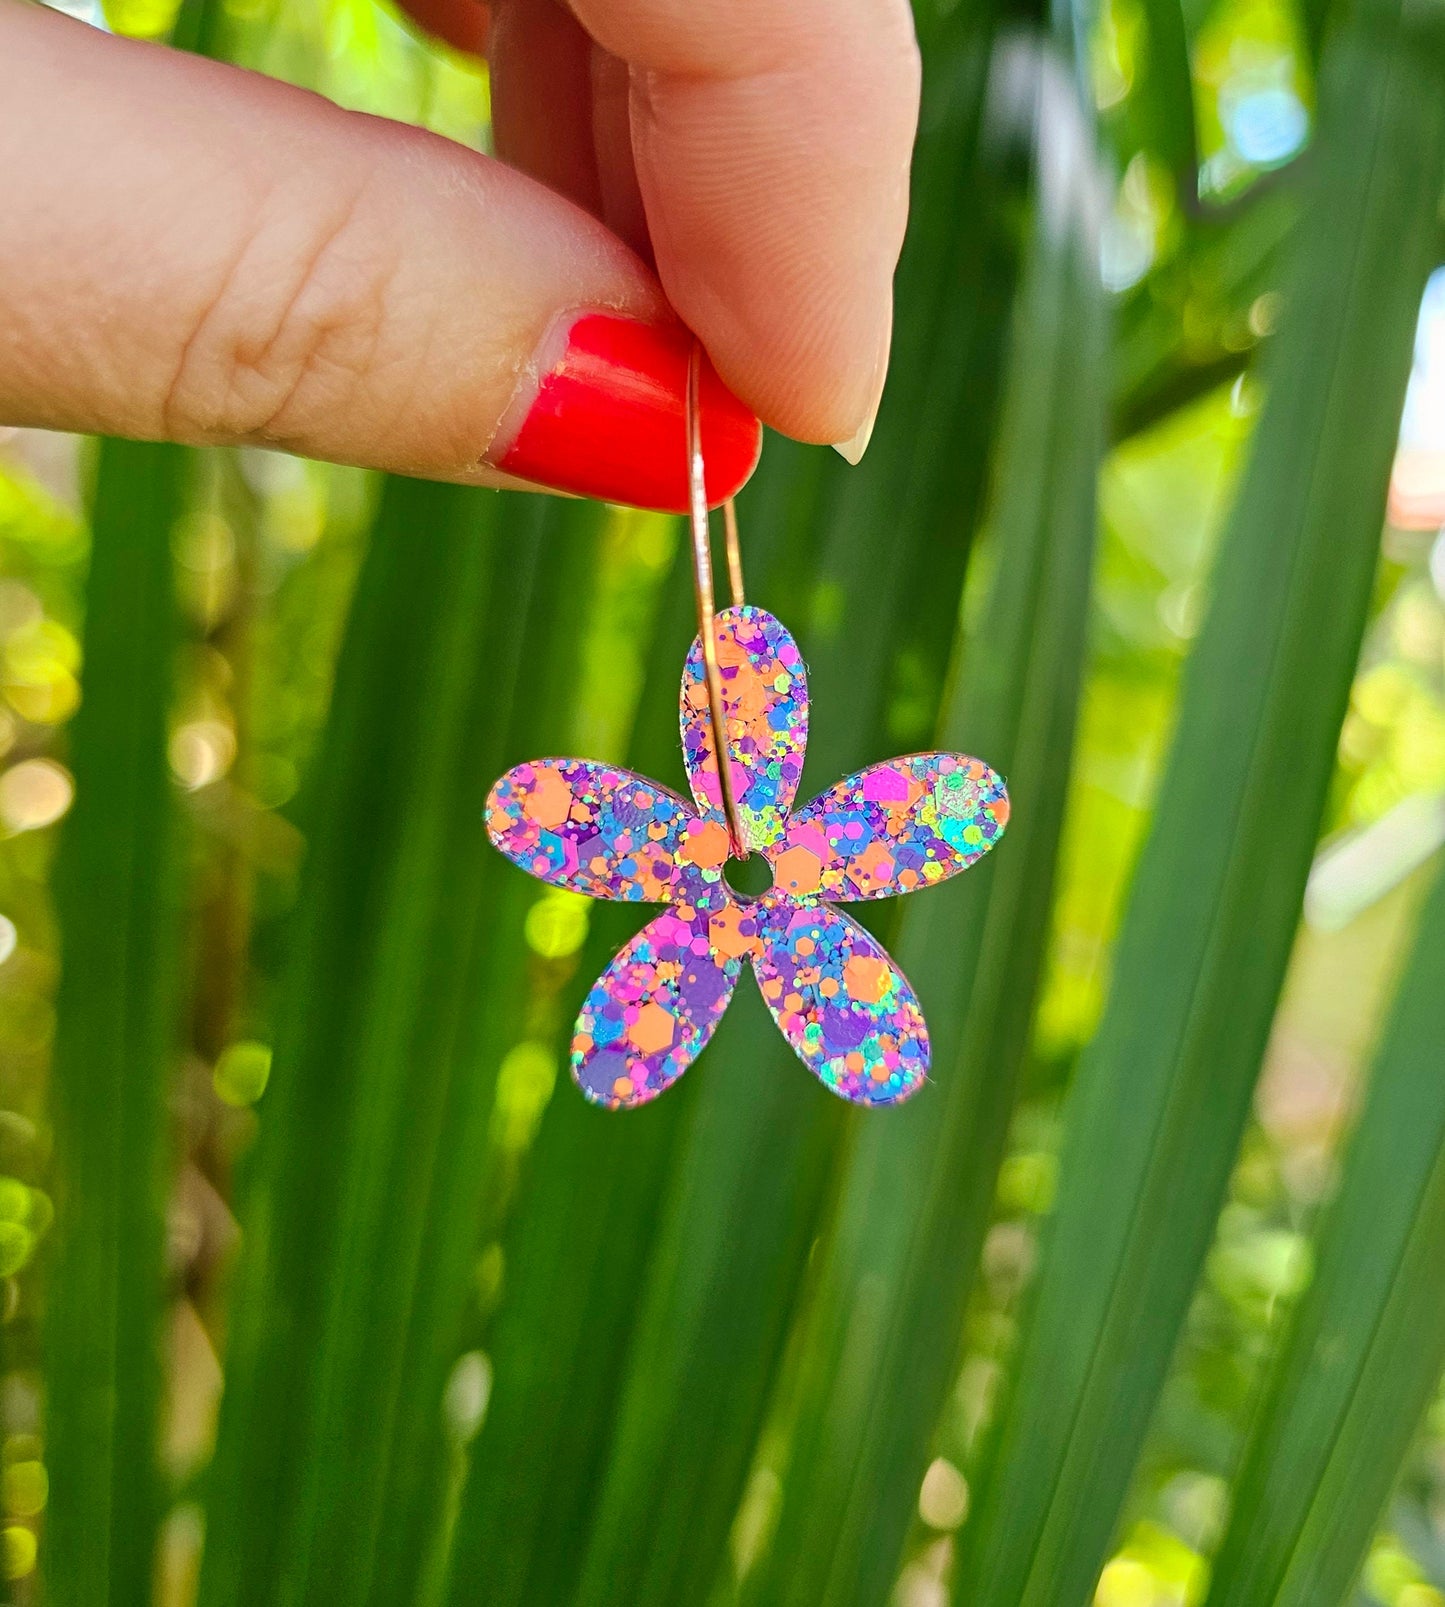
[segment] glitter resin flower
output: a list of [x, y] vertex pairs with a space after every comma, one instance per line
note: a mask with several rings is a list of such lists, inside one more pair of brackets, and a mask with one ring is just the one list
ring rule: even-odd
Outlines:
[[928, 887], [962, 871], [988, 851], [1005, 829], [1009, 805], [1003, 780], [981, 760], [954, 753], [917, 754], [870, 766], [793, 810], [806, 745], [808, 714], [806, 675], [796, 644], [780, 622], [762, 609], [741, 605], [718, 613], [715, 624], [729, 754], [740, 828], [749, 849], [766, 857], [774, 885], [756, 899], [736, 893], [723, 877], [731, 846], [720, 797], [700, 642], [695, 640], [683, 671], [680, 722], [693, 803], [630, 771], [580, 759], [543, 759], [515, 766], [495, 784], [487, 804], [488, 834], [504, 855], [544, 882], [599, 898], [667, 905], [623, 948], [589, 992], [576, 1023], [570, 1060], [574, 1079], [589, 1100], [613, 1109], [649, 1102], [674, 1082], [706, 1046], [747, 963], [783, 1036], [829, 1090], [861, 1105], [887, 1105], [906, 1099], [924, 1083], [930, 1059], [927, 1029], [914, 990], [878, 942], [832, 902], [877, 899]]

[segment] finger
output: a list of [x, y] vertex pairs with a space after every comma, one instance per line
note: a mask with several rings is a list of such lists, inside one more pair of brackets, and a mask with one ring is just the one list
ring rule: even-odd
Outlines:
[[643, 199], [638, 181], [631, 140], [630, 105], [630, 71], [626, 63], [594, 44], [592, 48], [592, 130], [603, 218], [608, 227], [655, 267]]
[[484, 5], [477, 0], [402, 0], [403, 8], [419, 26], [454, 48], [470, 54], [481, 55], [487, 51], [488, 14]]
[[[584, 494], [681, 509], [687, 500], [682, 405], [690, 338], [674, 321], [647, 268], [586, 213], [502, 165], [416, 129], [342, 111], [319, 98], [248, 73], [104, 34], [39, 7], [0, 7], [0, 205], [7, 245], [0, 257], [0, 421], [197, 443], [254, 441], [340, 462], [491, 484], [497, 472]], [[714, 500], [745, 478], [757, 453], [757, 423], [708, 371], [701, 423]]]
[[554, 0], [509, 0], [496, 8], [488, 44], [491, 67], [491, 106], [494, 149], [501, 159], [546, 184], [601, 218], [602, 206], [592, 133], [591, 41], [573, 15]]
[[504, 160], [573, 199], [600, 218], [647, 261], [651, 256], [645, 215], [632, 157], [630, 118], [630, 79], [627, 64], [598, 47], [561, 0], [498, 0], [489, 46], [492, 126], [495, 151]]
[[672, 304], [703, 339], [726, 382], [772, 425], [806, 439], [844, 443], [869, 426], [882, 381], [891, 322], [891, 282], [906, 219], [908, 165], [917, 116], [918, 62], [907, 0], [594, 0], [571, 0], [573, 10], [602, 48], [631, 64], [631, 141], [658, 271]]

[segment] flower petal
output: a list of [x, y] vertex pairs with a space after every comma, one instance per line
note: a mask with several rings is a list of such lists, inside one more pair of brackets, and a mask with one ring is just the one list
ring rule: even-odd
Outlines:
[[514, 766], [494, 785], [485, 808], [490, 839], [502, 853], [542, 881], [601, 899], [669, 902], [699, 889], [702, 881], [719, 882], [727, 835], [716, 823], [703, 822], [679, 795], [629, 771], [579, 759], [543, 759]]
[[927, 1078], [930, 1044], [921, 1008], [907, 980], [877, 942], [850, 917], [820, 901], [798, 903], [771, 892], [757, 903], [761, 912], [754, 966], [764, 998], [783, 1034], [798, 1055], [832, 1092], [861, 1105], [886, 1105], [909, 1098]]
[[[805, 667], [792, 636], [774, 616], [749, 604], [719, 611], [715, 623], [730, 760], [741, 825], [748, 848], [762, 849], [780, 839], [801, 773], [807, 739], [808, 705]], [[695, 638], [684, 667], [681, 697], [681, 722], [685, 761], [693, 794], [703, 811], [720, 812], [721, 796], [714, 755], [701, 641]]]
[[965, 869], [989, 850], [1002, 834], [1009, 815], [1008, 794], [1002, 778], [981, 760], [954, 753], [927, 753], [893, 760], [856, 772], [808, 803], [791, 817], [783, 840], [768, 851], [778, 889], [800, 899], [815, 896], [846, 901], [892, 896], [941, 881]]
[[611, 1108], [628, 1108], [650, 1101], [676, 1080], [704, 1048], [728, 1004], [744, 961], [755, 940], [753, 915], [723, 889], [713, 889], [696, 904], [681, 904], [655, 918], [620, 952], [586, 997], [574, 1030], [571, 1059], [573, 1078], [590, 1101]]

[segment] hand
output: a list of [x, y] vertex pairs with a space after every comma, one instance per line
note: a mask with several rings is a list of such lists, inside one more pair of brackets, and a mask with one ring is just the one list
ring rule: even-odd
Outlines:
[[409, 126], [344, 111], [312, 94], [233, 68], [106, 34], [21, 0], [0, 0], [0, 422], [199, 443], [254, 442], [326, 459], [487, 486], [530, 482], [647, 506], [686, 505], [680, 414], [691, 334], [706, 346], [702, 420], [711, 498], [721, 500], [748, 477], [757, 454], [757, 418], [802, 439], [862, 450], [882, 386], [917, 104], [917, 58], [906, 0], [571, 0], [496, 0], [488, 15], [475, 0], [411, 0], [420, 19], [464, 46], [489, 41], [499, 162]]

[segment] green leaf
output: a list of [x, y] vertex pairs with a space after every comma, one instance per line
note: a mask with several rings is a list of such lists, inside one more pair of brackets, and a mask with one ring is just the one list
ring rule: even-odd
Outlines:
[[101, 444], [94, 499], [84, 645], [83, 703], [71, 730], [76, 802], [63, 830], [54, 884], [64, 947], [51, 1090], [54, 1129], [55, 1253], [47, 1291], [48, 1458], [52, 1492], [46, 1526], [48, 1599], [64, 1607], [141, 1607], [150, 1600], [153, 1554], [161, 1501], [156, 1452], [170, 1120], [166, 1094], [176, 1060], [177, 874], [166, 735], [177, 637], [170, 538], [181, 506], [188, 457], [178, 448], [110, 441]]
[[[434, 972], [423, 982], [414, 1005], [421, 1017], [415, 1063], [434, 1064], [442, 1087], [424, 1144], [407, 1139], [402, 1164], [412, 1167], [426, 1157], [430, 1176], [416, 1203], [418, 1238], [414, 1274], [403, 1311], [405, 1346], [398, 1358], [386, 1471], [371, 1518], [379, 1528], [370, 1596], [376, 1607], [412, 1600], [445, 1516], [443, 1394], [474, 1297], [479, 1207], [490, 1180], [485, 1165], [495, 1069], [524, 1028], [529, 954], [522, 927], [538, 892], [490, 847], [483, 824], [483, 797], [502, 770], [521, 759], [569, 747], [577, 698], [576, 679], [599, 541], [610, 515], [601, 507], [509, 498], [485, 639], [490, 645], [474, 685], [475, 704], [461, 731], [450, 731], [448, 743], [476, 750], [463, 760], [475, 788], [455, 800], [454, 832], [436, 894], [447, 914], [438, 954], [454, 945], [455, 967]], [[462, 651], [476, 658], [475, 638]]]
[[1384, 499], [1421, 290], [1432, 261], [1445, 136], [1439, 13], [1364, 0], [1326, 51], [1314, 189], [1300, 236], [1264, 414], [1214, 582], [1214, 603], [1189, 666], [1176, 739], [1117, 949], [1115, 979], [1104, 1020], [1070, 1094], [1059, 1187], [1011, 1394], [958, 1571], [957, 1598], [973, 1607], [1068, 1607], [1091, 1597], [1223, 1198], [1288, 956], [1370, 595]]
[[1423, 913], [1411, 959], [1375, 1066], [1366, 1105], [1349, 1145], [1340, 1189], [1320, 1232], [1315, 1280], [1296, 1312], [1234, 1486], [1233, 1515], [1215, 1565], [1208, 1607], [1329, 1607], [1345, 1598], [1445, 1363], [1445, 1079], [1441, 1075], [1441, 1046], [1445, 1041], [1445, 875], [1440, 874]]
[[664, 1198], [663, 1214], [627, 1356], [618, 1417], [586, 1549], [576, 1601], [589, 1607], [611, 1607], [612, 1602], [671, 1603], [702, 1593], [719, 1565], [781, 1351], [843, 1112], [821, 1103], [829, 1097], [780, 1054], [768, 1035], [777, 1032], [757, 996], [739, 992], [711, 1069], [726, 1074], [701, 1084], [684, 1118]]
[[505, 869], [482, 828], [485, 794], [505, 764], [554, 739], [569, 705], [570, 680], [602, 509], [397, 480], [386, 483], [343, 652], [309, 815], [314, 828], [253, 1179], [241, 1220], [245, 1235], [201, 1594], [204, 1603], [355, 1603], [406, 1598], [435, 1520], [435, 1504], [417, 1500], [442, 1452], [441, 1396], [458, 1341], [486, 1174], [487, 1132], [498, 1052], [521, 1004], [521, 901], [498, 897]]
[[1175, 180], [1177, 199], [1187, 214], [1199, 211], [1199, 159], [1190, 44], [1182, 0], [1145, 0], [1143, 11], [1148, 39], [1129, 101], [1142, 147], [1163, 163]]
[[[636, 1316], [634, 1300], [656, 1233], [659, 1200], [687, 1089], [620, 1118], [579, 1098], [564, 1074], [544, 1116], [504, 1247], [505, 1298], [488, 1342], [493, 1382], [485, 1419], [474, 1447], [448, 1563], [450, 1600], [468, 1606], [481, 1596], [493, 1607], [567, 1600], [580, 1562], [580, 1534], [604, 1465], [619, 1373]], [[681, 658], [694, 625], [691, 562], [681, 542], [657, 622], [627, 763], [641, 773], [672, 780], [679, 767], [676, 700]], [[572, 989], [579, 998], [639, 924], [635, 909], [598, 905]], [[570, 1043], [576, 999], [570, 999], [556, 1053], [564, 1060]], [[568, 1546], [555, 1543], [558, 1532], [575, 1537]]]
[[222, 0], [181, 0], [169, 41], [173, 47], [214, 59], [227, 59], [230, 54], [230, 26]]
[[1107, 402], [1106, 323], [1097, 267], [1103, 176], [1088, 167], [1088, 137], [1069, 77], [1053, 58], [1038, 54], [1040, 167], [1054, 178], [1066, 172], [1066, 207], [1052, 227], [1037, 227], [1016, 313], [1010, 384], [1001, 427], [991, 539], [998, 561], [984, 614], [946, 708], [939, 745], [979, 754], [1007, 774], [1015, 809], [1002, 847], [959, 883], [906, 903], [896, 954], [927, 1006], [933, 1037], [934, 1085], [902, 1109], [863, 1122], [843, 1176], [834, 1227], [824, 1244], [817, 1294], [801, 1334], [802, 1356], [782, 1514], [767, 1562], [747, 1592], [748, 1601], [830, 1607], [887, 1600], [931, 1441], [952, 1377], [971, 1276], [988, 1218], [1036, 993], [1072, 748], [1095, 529], [1095, 481]]

